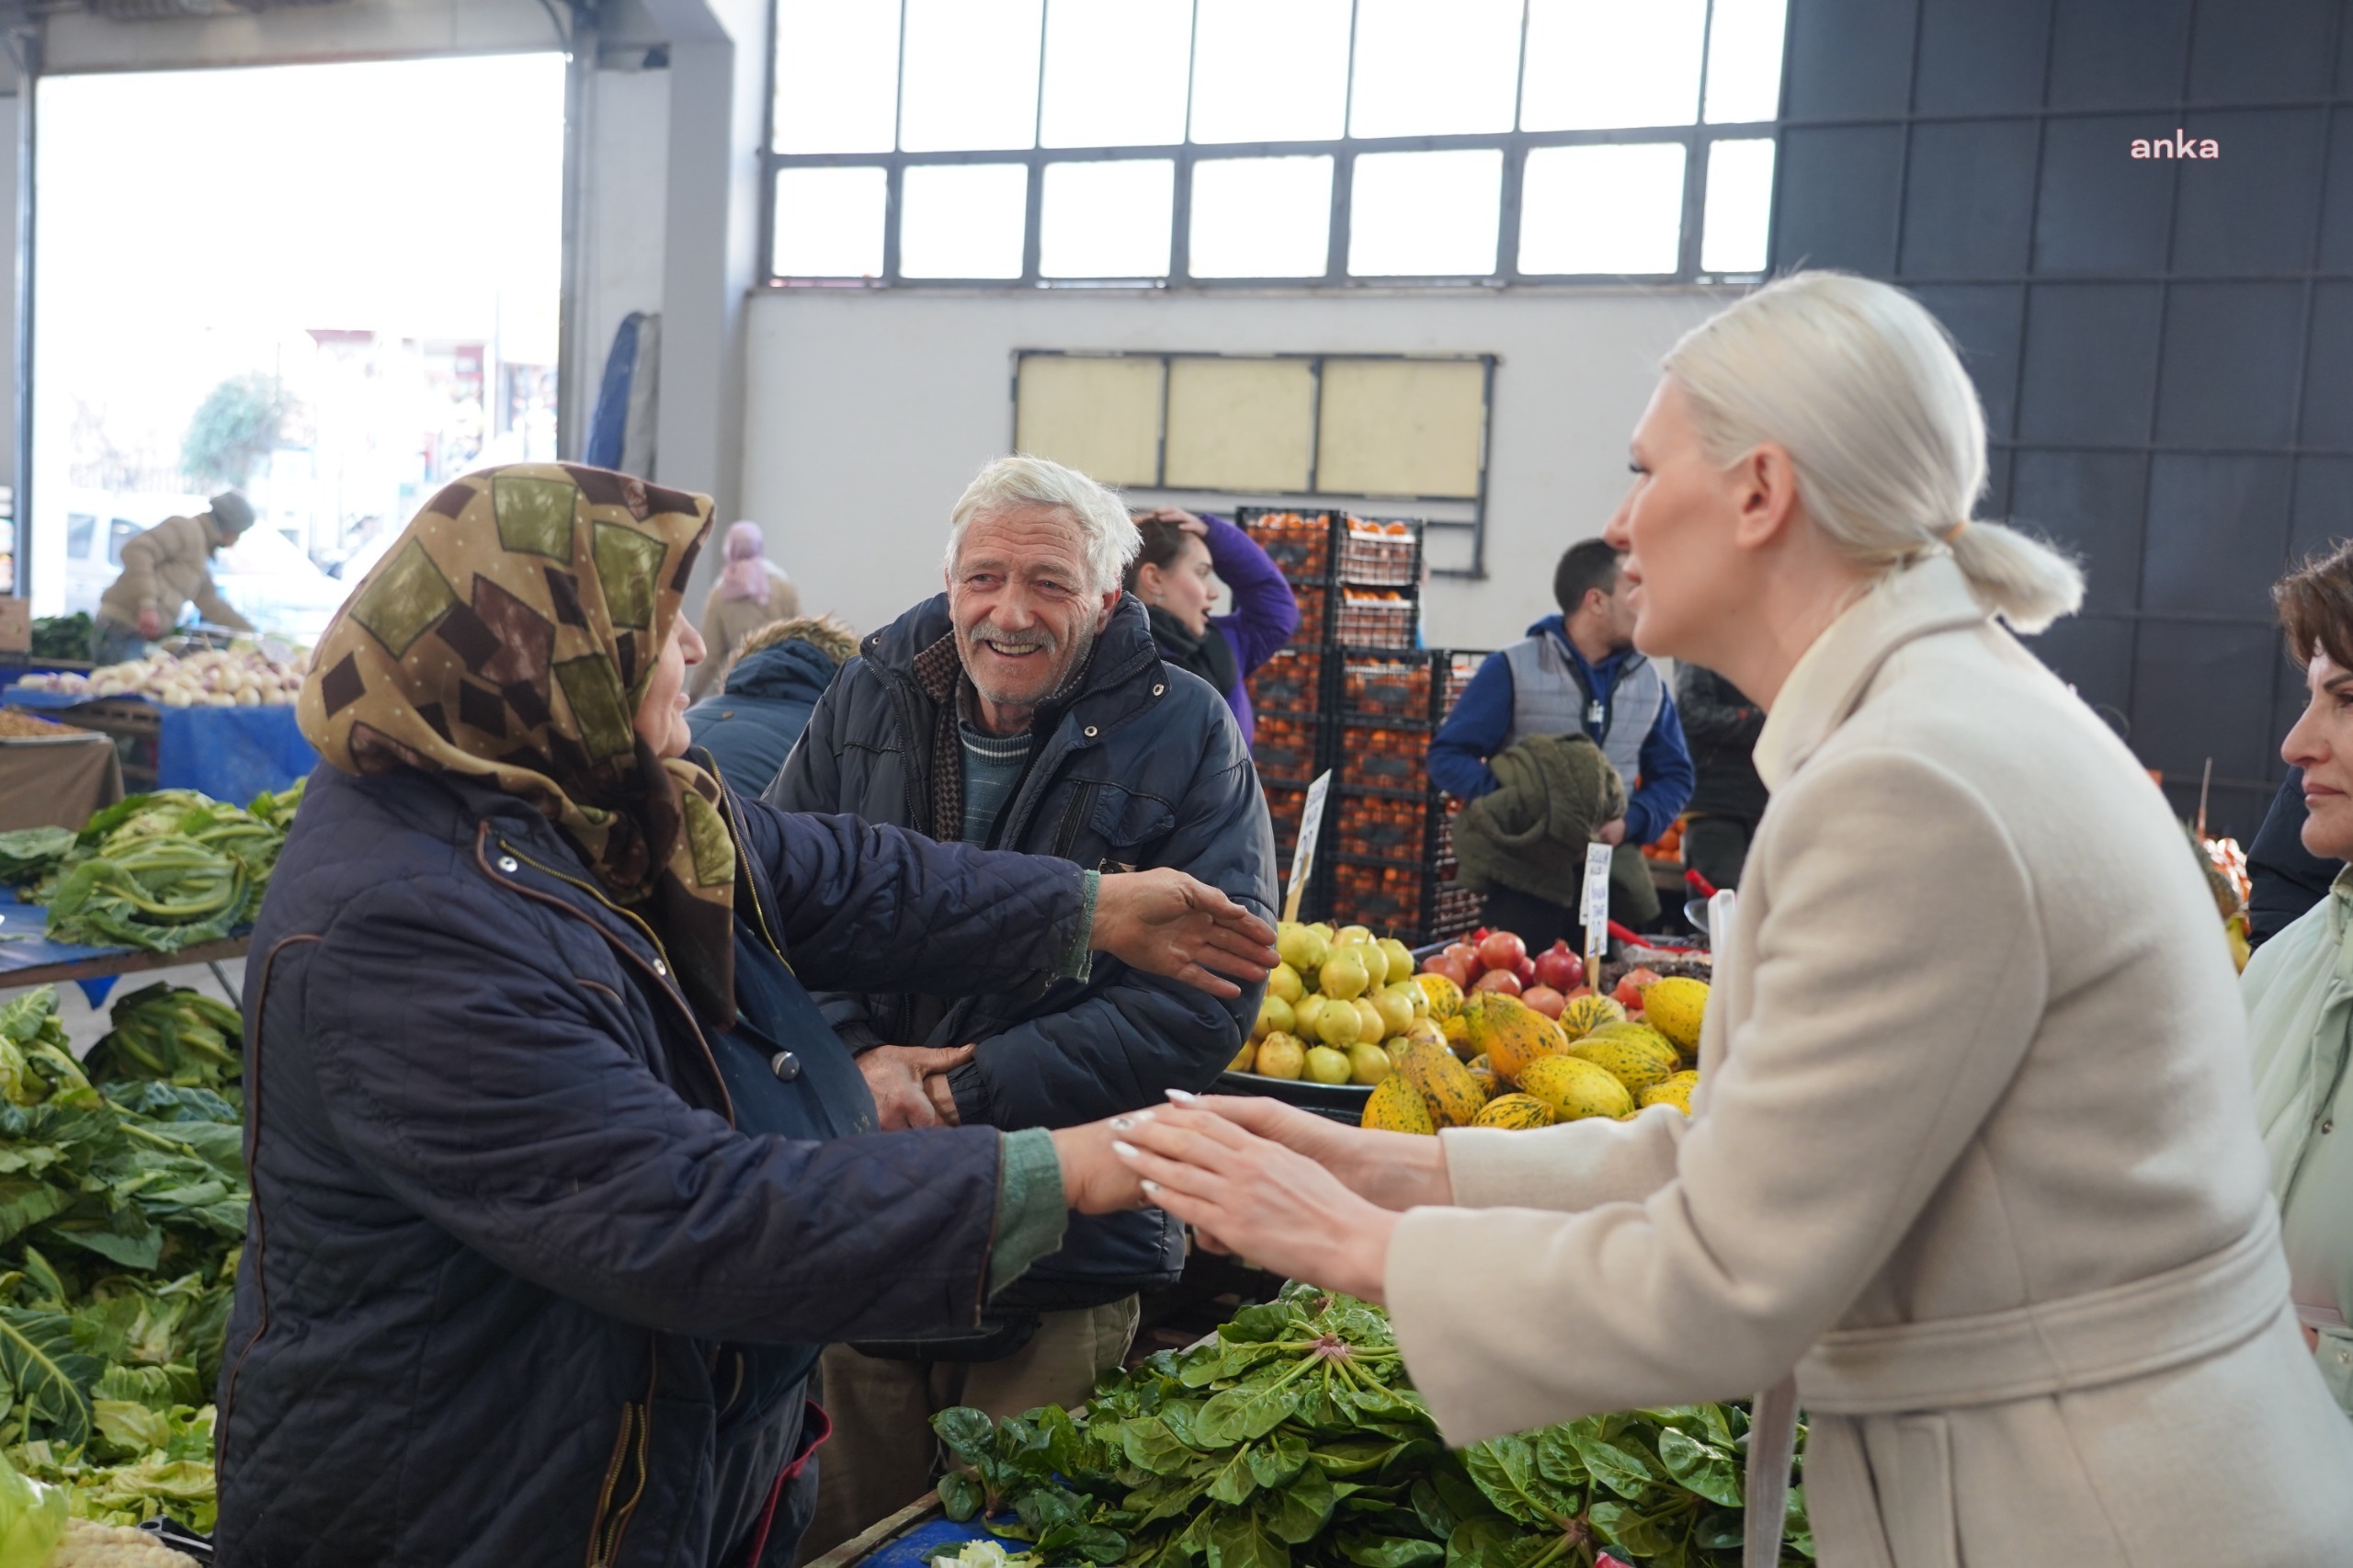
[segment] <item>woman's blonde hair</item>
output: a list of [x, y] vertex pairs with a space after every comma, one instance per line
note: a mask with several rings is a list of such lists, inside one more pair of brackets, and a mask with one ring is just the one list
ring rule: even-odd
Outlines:
[[1666, 356], [1662, 368], [1684, 390], [1702, 441], [1714, 460], [1728, 467], [1768, 441], [1789, 451], [1804, 511], [1850, 560], [1888, 571], [1936, 549], [1948, 547], [1979, 600], [2021, 632], [2037, 632], [2081, 604], [2085, 582], [2077, 565], [2049, 544], [1999, 522], [1970, 519], [1986, 478], [1985, 426], [1976, 392], [1942, 325], [1913, 296], [1888, 285], [1839, 272], [1805, 270], [1768, 285], [1688, 332]]

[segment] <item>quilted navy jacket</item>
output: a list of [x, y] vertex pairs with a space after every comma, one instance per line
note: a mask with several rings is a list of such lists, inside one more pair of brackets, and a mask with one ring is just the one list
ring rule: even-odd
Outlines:
[[[995, 829], [995, 843], [1109, 871], [1174, 866], [1273, 920], [1275, 853], [1265, 796], [1231, 711], [1206, 681], [1163, 664], [1141, 601], [1123, 596], [1098, 641], [1081, 689], [1058, 713], [1040, 715], [1044, 731]], [[1205, 1090], [1246, 1040], [1264, 987], [1226, 1002], [1097, 956], [1090, 980], [947, 1000], [910, 970], [885, 985], [819, 998], [853, 1050], [878, 1044], [947, 1046], [979, 1041], [975, 1059], [949, 1075], [961, 1121], [1011, 1130], [1076, 1125], [1162, 1101], [1166, 1087]], [[944, 594], [869, 637], [830, 687], [767, 799], [791, 811], [841, 812], [928, 831], [934, 705], [912, 673], [915, 657], [951, 630]], [[1063, 1245], [997, 1298], [994, 1309], [1050, 1310], [1099, 1303], [1174, 1277], [1183, 1265], [1182, 1229], [1157, 1210], [1073, 1221]]]
[[[648, 933], [605, 902], [552, 826], [514, 797], [415, 772], [358, 779], [324, 766], [314, 773], [260, 914], [248, 977], [248, 1153], [255, 1193], [218, 1396], [222, 1568], [367, 1563], [451, 1568], [704, 1563], [714, 1501], [713, 1431], [742, 1375], [722, 1342], [795, 1342], [968, 1329], [978, 1323], [1001, 1165], [1000, 1136], [985, 1127], [809, 1142], [738, 1133], [707, 1042]], [[915, 956], [943, 991], [1003, 988], [1048, 972], [1084, 917], [1077, 867], [945, 846], [843, 818], [794, 817], [734, 799], [731, 814], [766, 929], [811, 984], [894, 984]]]

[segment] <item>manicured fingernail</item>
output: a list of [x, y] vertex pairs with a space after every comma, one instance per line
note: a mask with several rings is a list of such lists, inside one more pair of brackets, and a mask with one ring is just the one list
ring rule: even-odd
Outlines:
[[1201, 1096], [1194, 1093], [1169, 1086], [1165, 1092], [1170, 1101], [1182, 1105], [1197, 1102]]
[[1121, 1157], [1131, 1159], [1137, 1157], [1142, 1153], [1137, 1147], [1124, 1142], [1115, 1140], [1112, 1144], [1113, 1151]]
[[1154, 1180], [1144, 1179], [1140, 1184], [1142, 1189], [1147, 1196], [1157, 1196], [1161, 1189], [1160, 1184]]
[[1114, 1131], [1131, 1131], [1136, 1124], [1132, 1118], [1123, 1116], [1112, 1118], [1108, 1124]]

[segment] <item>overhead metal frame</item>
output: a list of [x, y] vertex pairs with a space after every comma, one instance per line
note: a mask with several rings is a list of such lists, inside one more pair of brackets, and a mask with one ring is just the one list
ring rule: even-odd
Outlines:
[[[1503, 287], [1534, 284], [1657, 285], [1762, 276], [1758, 273], [1705, 274], [1699, 267], [1709, 144], [1717, 140], [1777, 140], [1778, 123], [1770, 120], [1590, 130], [1206, 143], [1190, 141], [1191, 56], [1188, 53], [1187, 141], [1165, 144], [924, 152], [785, 153], [765, 153], [762, 275], [767, 286], [798, 289], [873, 290], [907, 286], [955, 289], [1098, 288], [1108, 285], [1210, 290], [1283, 288]], [[1518, 266], [1521, 187], [1529, 152], [1553, 146], [1676, 143], [1686, 147], [1679, 260], [1673, 272], [1631, 274], [1524, 273]], [[1364, 154], [1461, 150], [1501, 152], [1496, 268], [1486, 273], [1456, 275], [1355, 275], [1347, 267], [1354, 161]], [[1194, 167], [1205, 161], [1323, 155], [1334, 160], [1326, 267], [1322, 275], [1249, 278], [1195, 278], [1189, 273], [1189, 213]], [[1039, 271], [1043, 170], [1050, 164], [1163, 160], [1175, 164], [1168, 272], [1132, 278], [1047, 278]], [[1020, 165], [1028, 172], [1022, 267], [1019, 276], [981, 278], [905, 278], [900, 270], [899, 224], [904, 171], [913, 165]], [[886, 173], [883, 270], [871, 278], [780, 275], [773, 269], [777, 175], [783, 170], [819, 167], [877, 167]], [[1701, 28], [1701, 109], [1714, 4], [1710, 0]], [[1032, 142], [1042, 127], [1044, 26], [1041, 19], [1040, 78]], [[1354, 70], [1351, 62], [1342, 112], [1345, 126], [1353, 109]], [[906, 51], [904, 0], [899, 40], [902, 82]], [[1351, 5], [1349, 55], [1353, 63], [1356, 8]], [[1515, 74], [1515, 125], [1518, 121], [1521, 72]], [[1520, 32], [1524, 57], [1528, 11], [1523, 4]]]

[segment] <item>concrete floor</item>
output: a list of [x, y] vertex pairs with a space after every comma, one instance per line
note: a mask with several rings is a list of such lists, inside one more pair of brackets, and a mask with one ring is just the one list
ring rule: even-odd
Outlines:
[[103, 1003], [93, 1008], [79, 984], [68, 983], [57, 987], [59, 1013], [70, 1039], [74, 1054], [81, 1058], [109, 1028], [108, 1007], [119, 997], [162, 981], [200, 991], [237, 1006], [243, 993], [244, 960], [226, 960], [219, 966], [229, 979], [226, 989], [210, 966], [199, 964], [150, 971], [117, 979]]

